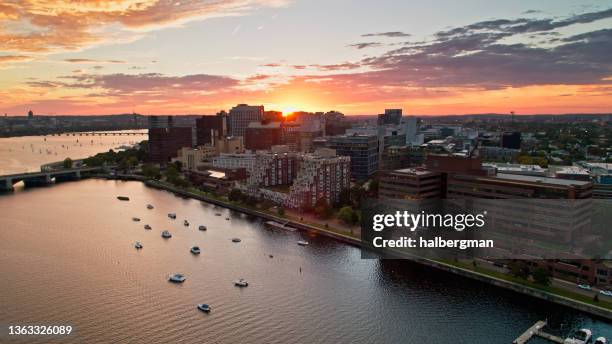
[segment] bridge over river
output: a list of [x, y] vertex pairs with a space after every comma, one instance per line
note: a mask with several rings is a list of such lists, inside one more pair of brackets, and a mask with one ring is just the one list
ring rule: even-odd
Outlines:
[[59, 169], [51, 170], [47, 169], [40, 172], [32, 172], [6, 175], [0, 176], [0, 191], [12, 191], [15, 184], [22, 180], [27, 187], [36, 186], [43, 186], [51, 184], [55, 181], [56, 182], [68, 181], [81, 179], [84, 176], [91, 173], [101, 171], [103, 167], [77, 167], [79, 168]]

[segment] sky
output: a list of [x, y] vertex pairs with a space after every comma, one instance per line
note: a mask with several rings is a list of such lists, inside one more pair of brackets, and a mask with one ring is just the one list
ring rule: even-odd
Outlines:
[[0, 114], [25, 115], [29, 109], [40, 115], [86, 115], [119, 113], [164, 114], [213, 114], [241, 103], [265, 106], [269, 110], [340, 111], [349, 115], [369, 115], [383, 112], [385, 108], [402, 108], [405, 114], [434, 115], [481, 113], [612, 113], [612, 4], [608, 1], [533, 0], [529, 1], [441, 0], [418, 1], [406, 0], [218, 0], [201, 1], [107, 0], [7, 0], [0, 2]]

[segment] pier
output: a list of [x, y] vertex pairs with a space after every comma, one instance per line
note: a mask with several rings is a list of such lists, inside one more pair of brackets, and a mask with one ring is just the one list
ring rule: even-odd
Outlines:
[[553, 343], [557, 343], [562, 344], [564, 343], [564, 339], [554, 335], [545, 332], [541, 329], [546, 326], [547, 322], [545, 321], [538, 321], [512, 342], [514, 344], [525, 344], [534, 337], [539, 337], [547, 340]]

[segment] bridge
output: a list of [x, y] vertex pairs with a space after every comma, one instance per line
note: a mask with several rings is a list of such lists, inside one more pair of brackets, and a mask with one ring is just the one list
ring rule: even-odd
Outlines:
[[26, 187], [51, 185], [53, 181], [58, 182], [68, 181], [81, 179], [84, 174], [100, 171], [104, 168], [100, 167], [79, 167], [81, 168], [76, 168], [53, 170], [48, 170], [44, 171], [6, 175], [0, 176], [0, 191], [12, 191], [14, 184], [23, 181]]
[[112, 132], [84, 132], [62, 133], [58, 133], [50, 134], [47, 136], [130, 136], [147, 135], [147, 132], [128, 131], [120, 132], [110, 131]]

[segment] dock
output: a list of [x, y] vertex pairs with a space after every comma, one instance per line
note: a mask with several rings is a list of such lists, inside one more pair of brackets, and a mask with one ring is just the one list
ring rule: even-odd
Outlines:
[[554, 335], [547, 333], [542, 330], [548, 323], [545, 321], [538, 321], [512, 342], [514, 344], [524, 344], [536, 336], [547, 340], [553, 343], [564, 344], [564, 339]]
[[279, 223], [275, 221], [268, 221], [264, 223], [266, 224], [266, 225], [272, 228], [280, 229], [290, 231], [295, 231], [296, 229], [291, 227], [287, 225], [289, 223], [287, 222], [283, 223]]

